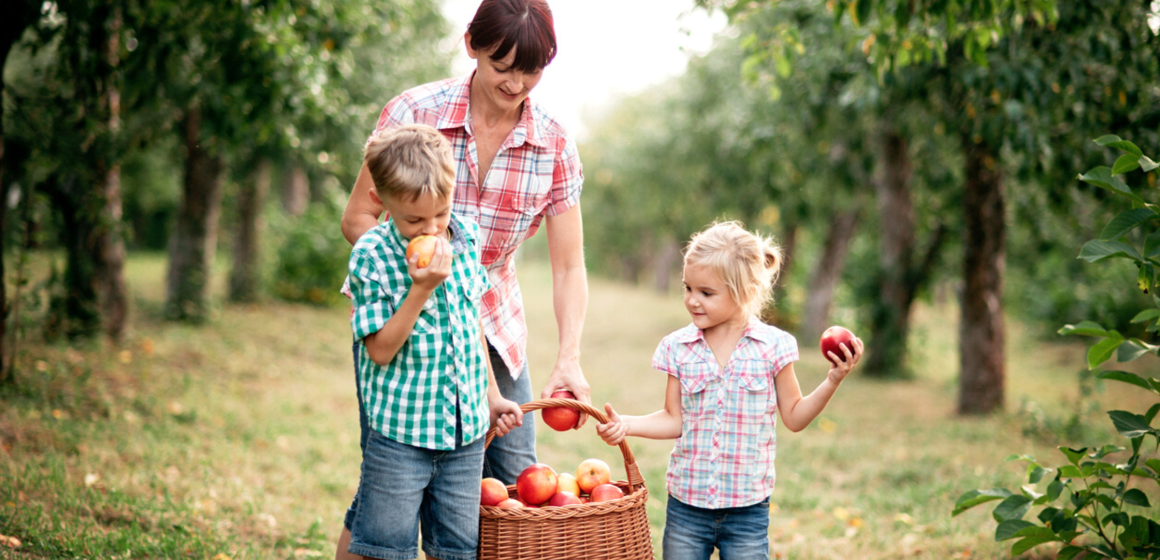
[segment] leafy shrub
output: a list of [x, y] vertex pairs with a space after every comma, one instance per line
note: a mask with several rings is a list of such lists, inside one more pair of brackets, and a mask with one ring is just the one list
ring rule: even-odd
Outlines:
[[[1053, 469], [1043, 466], [1029, 455], [1012, 455], [1007, 459], [1026, 461], [1028, 482], [1017, 493], [1001, 488], [968, 491], [957, 500], [953, 516], [986, 502], [1001, 500], [992, 513], [998, 524], [995, 535], [997, 541], [1017, 539], [1010, 550], [1014, 556], [1046, 543], [1063, 543], [1057, 558], [1069, 560], [1078, 556], [1121, 559], [1160, 559], [1160, 525], [1154, 517], [1157, 511], [1139, 485], [1160, 485], [1160, 458], [1146, 456], [1147, 449], [1160, 449], [1160, 430], [1150, 425], [1160, 411], [1159, 402], [1142, 414], [1123, 410], [1107, 411], [1116, 432], [1130, 441], [1130, 450], [1113, 442], [1098, 447], [1077, 449], [1059, 447], [1069, 463]], [[1098, 238], [1085, 244], [1078, 257], [1091, 264], [1112, 259], [1125, 259], [1137, 266], [1136, 288], [1150, 294], [1152, 306], [1139, 312], [1130, 322], [1147, 325], [1146, 332], [1154, 333], [1160, 330], [1160, 299], [1154, 291], [1160, 287], [1160, 206], [1148, 202], [1130, 189], [1120, 176], [1138, 168], [1148, 173], [1159, 166], [1132, 143], [1110, 135], [1096, 139], [1097, 144], [1124, 151], [1111, 168], [1100, 166], [1078, 178], [1129, 201], [1132, 207], [1111, 219]], [[1060, 328], [1059, 334], [1090, 336], [1098, 338], [1087, 354], [1088, 369], [1096, 370], [1114, 355], [1121, 364], [1148, 354], [1160, 355], [1160, 346], [1103, 327], [1092, 320]], [[1096, 378], [1127, 383], [1160, 396], [1160, 379], [1123, 371], [1098, 371]], [[1024, 519], [1032, 507], [1041, 508], [1033, 521]], [[1050, 479], [1043, 494], [1035, 490], [1036, 485]]]
[[339, 290], [345, 278], [351, 250], [351, 246], [344, 238], [341, 231], [341, 207], [332, 201], [311, 204], [306, 213], [298, 217], [283, 217], [272, 224], [276, 238], [279, 242], [271, 281], [271, 291], [278, 298], [294, 302], [303, 302], [322, 305], [335, 303], [344, 299]]

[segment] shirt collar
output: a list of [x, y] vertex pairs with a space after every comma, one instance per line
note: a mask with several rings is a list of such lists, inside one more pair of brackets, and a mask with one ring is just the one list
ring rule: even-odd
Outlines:
[[[437, 129], [466, 128], [470, 120], [470, 89], [476, 70], [472, 70], [469, 74], [451, 83], [450, 99], [444, 104], [436, 125]], [[535, 109], [535, 103], [530, 96], [525, 99], [521, 116], [512, 133], [513, 143], [512, 147], [518, 147], [526, 143], [539, 147], [546, 147], [541, 139], [545, 136], [540, 129], [541, 121], [537, 116]]]
[[[762, 327], [766, 326], [757, 317], [751, 317], [742, 335], [743, 339], [747, 337], [764, 344], [769, 344], [774, 342], [774, 338], [770, 330]], [[689, 344], [704, 340], [704, 331], [691, 324], [688, 327], [677, 332], [674, 336], [677, 343]]]

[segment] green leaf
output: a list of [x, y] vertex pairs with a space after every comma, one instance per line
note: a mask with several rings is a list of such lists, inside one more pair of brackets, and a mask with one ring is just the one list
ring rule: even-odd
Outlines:
[[1152, 471], [1160, 475], [1160, 458], [1152, 458], [1146, 460], [1145, 463]]
[[1083, 478], [1083, 474], [1079, 467], [1069, 465], [1060, 467], [1059, 471], [1060, 477], [1071, 478]]
[[1137, 195], [1135, 195], [1123, 180], [1117, 177], [1112, 174], [1112, 169], [1105, 166], [1101, 166], [1093, 169], [1086, 174], [1080, 175], [1078, 179], [1129, 199], [1141, 206], [1145, 205], [1145, 201]]
[[1160, 318], [1160, 309], [1154, 308], [1150, 308], [1140, 312], [1130, 321], [1133, 323], [1137, 323], [1148, 322]]
[[1080, 547], [1072, 545], [1067, 545], [1060, 550], [1055, 560], [1073, 560], [1079, 553], [1084, 551], [1084, 549]]
[[1032, 484], [1035, 484], [1041, 481], [1043, 477], [1051, 471], [1051, 469], [1046, 469], [1038, 465], [1029, 465], [1028, 481]]
[[1090, 370], [1094, 370], [1101, 364], [1108, 360], [1116, 350], [1124, 341], [1122, 335], [1115, 331], [1109, 331], [1108, 337], [1099, 341], [1090, 348], [1087, 355], [1087, 359]]
[[1128, 153], [1139, 156], [1143, 155], [1142, 151], [1133, 143], [1129, 141], [1123, 140], [1119, 137], [1114, 135], [1105, 135], [1093, 141], [1099, 145], [1119, 149]]
[[1125, 492], [1123, 496], [1123, 500], [1125, 503], [1146, 508], [1151, 507], [1147, 495], [1139, 489], [1132, 488]]
[[1126, 234], [1140, 225], [1148, 221], [1157, 217], [1157, 213], [1150, 209], [1146, 208], [1136, 208], [1122, 212], [1107, 224], [1101, 233], [1098, 239], [1108, 241], [1115, 240]]
[[[1145, 414], [1144, 417], [1147, 422], [1150, 426], [1152, 421], [1160, 412], [1160, 402], [1151, 407]], [[1153, 379], [1150, 381], [1156, 382], [1157, 380]]]
[[1011, 519], [999, 523], [996, 529], [995, 536], [995, 541], [999, 542], [1013, 538], [1019, 531], [1028, 527], [1034, 527], [1036, 524], [1020, 519]]
[[1058, 334], [1065, 335], [1074, 335], [1093, 336], [1106, 337], [1108, 332], [1098, 324], [1091, 321], [1085, 320], [1076, 325], [1066, 325], [1059, 329]]
[[858, 25], [865, 25], [865, 23], [869, 21], [870, 13], [872, 6], [871, 0], [856, 0], [855, 11]]
[[984, 490], [973, 490], [965, 493], [958, 498], [953, 511], [952, 516], [956, 516], [964, 511], [980, 504], [996, 500], [1004, 499], [1013, 495], [1010, 491], [1002, 488], [996, 488]]
[[1160, 166], [1160, 165], [1146, 156], [1141, 156], [1140, 159], [1141, 167], [1144, 172], [1149, 172], [1155, 169]]
[[1138, 386], [1145, 389], [1150, 389], [1148, 382], [1137, 374], [1123, 371], [1102, 371], [1096, 374], [1097, 379], [1111, 380], [1118, 381]]
[[1025, 537], [1013, 545], [1011, 550], [1013, 557], [1042, 544], [1058, 540], [1056, 534], [1050, 528], [1035, 526], [1022, 529], [1015, 535]]
[[1149, 425], [1146, 419], [1142, 416], [1125, 411], [1121, 411], [1117, 410], [1108, 412], [1118, 432], [1125, 437], [1130, 438], [1135, 438], [1155, 431]]
[[1062, 493], [1065, 486], [1063, 482], [1057, 478], [1050, 483], [1049, 483], [1046, 496], [1052, 501], [1057, 500]]
[[1064, 454], [1073, 465], [1078, 465], [1080, 460], [1084, 458], [1089, 448], [1085, 448], [1075, 449], [1061, 446], [1057, 448]]
[[1112, 170], [1113, 175], [1119, 175], [1134, 170], [1140, 166], [1139, 161], [1142, 156], [1140, 155], [1130, 153], [1120, 156], [1114, 163]]
[[1117, 349], [1117, 362], [1123, 363], [1132, 361], [1148, 353], [1153, 350], [1137, 339], [1130, 339]]
[[1097, 239], [1087, 242], [1081, 249], [1081, 253], [1076, 257], [1091, 263], [1114, 257], [1126, 257], [1139, 261], [1143, 259], [1139, 252], [1132, 246], [1126, 243], [1115, 241], [1107, 241]]
[[998, 522], [1014, 519], [1021, 519], [1026, 513], [1030, 506], [1031, 499], [1022, 495], [1012, 495], [1003, 500], [1000, 504], [996, 506], [992, 513], [994, 519]]
[[1113, 453], [1116, 453], [1124, 450], [1124, 447], [1116, 445], [1110, 444], [1106, 444], [1092, 454], [1091, 456], [1096, 459], [1101, 459]]

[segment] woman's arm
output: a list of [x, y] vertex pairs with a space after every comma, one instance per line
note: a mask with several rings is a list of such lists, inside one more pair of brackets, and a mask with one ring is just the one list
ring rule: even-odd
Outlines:
[[343, 234], [352, 247], [362, 235], [380, 223], [384, 212], [383, 206], [370, 195], [374, 185], [368, 169], [364, 162], [343, 213], [341, 224]]
[[[554, 391], [568, 388], [580, 401], [590, 404], [590, 387], [579, 365], [580, 343], [588, 299], [588, 290], [583, 248], [582, 216], [579, 203], [566, 212], [545, 218], [552, 272], [554, 310], [558, 326], [559, 342], [558, 358], [548, 382], [541, 394], [541, 398], [549, 398]], [[582, 426], [587, 415], [583, 415], [576, 428]]]

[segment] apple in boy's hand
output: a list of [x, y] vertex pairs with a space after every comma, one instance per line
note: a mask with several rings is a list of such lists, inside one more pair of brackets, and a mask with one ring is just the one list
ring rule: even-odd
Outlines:
[[[571, 408], [561, 407], [551, 407], [543, 409], [541, 414], [544, 421], [547, 425], [558, 431], [566, 431], [573, 428], [578, 423], [580, 416], [580, 412]], [[551, 398], [563, 398], [575, 400], [575, 396], [571, 391], [565, 390], [559, 390], [551, 393]]]
[[504, 484], [498, 479], [489, 477], [481, 480], [481, 505], [494, 506], [509, 498], [507, 490]]
[[418, 253], [419, 257], [416, 266], [423, 269], [429, 265], [434, 253], [438, 241], [437, 237], [429, 235], [420, 235], [411, 239], [406, 248], [406, 257], [409, 262], [413, 254]]
[[836, 367], [838, 364], [829, 357], [828, 352], [833, 352], [840, 360], [845, 361], [845, 355], [839, 345], [845, 344], [852, 354], [855, 350], [853, 343], [855, 337], [851, 331], [839, 326], [831, 326], [823, 332], [820, 341], [820, 348], [823, 355], [828, 360]]

